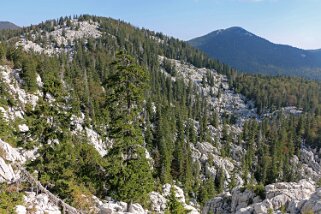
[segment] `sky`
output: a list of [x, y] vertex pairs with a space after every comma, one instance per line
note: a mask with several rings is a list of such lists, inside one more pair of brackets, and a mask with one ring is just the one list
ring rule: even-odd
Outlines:
[[0, 10], [0, 21], [10, 21], [20, 26], [27, 26], [31, 24], [36, 24], [42, 21], [68, 15], [81, 14], [87, 14], [110, 17], [123, 20], [132, 24], [138, 27], [142, 27], [176, 37], [183, 40], [187, 40], [198, 37], [218, 29], [223, 29], [235, 26], [239, 26], [259, 36], [279, 44], [288, 44], [299, 48], [308, 49], [321, 49], [321, 0], [34, 0], [30, 1], [20, 0], [0, 0], [1, 5]]

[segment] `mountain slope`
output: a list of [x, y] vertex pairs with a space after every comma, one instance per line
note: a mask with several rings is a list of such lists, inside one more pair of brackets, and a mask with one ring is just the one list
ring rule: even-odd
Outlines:
[[0, 21], [0, 30], [9, 30], [18, 29], [21, 28], [13, 23], [6, 21]]
[[[208, 58], [199, 51], [179, 40], [146, 30], [136, 28], [126, 23], [108, 18], [84, 15], [78, 17], [53, 20], [25, 29], [23, 34], [0, 43], [0, 150], [0, 181], [8, 185], [7, 198], [13, 198], [11, 181], [21, 181], [16, 164], [25, 167], [48, 191], [83, 213], [111, 213], [126, 212], [139, 214], [154, 213], [182, 213], [197, 214], [208, 201], [220, 193], [233, 192], [235, 188], [249, 191], [253, 190], [255, 194], [265, 195], [262, 186], [281, 181], [294, 181], [310, 178], [317, 182], [321, 177], [320, 158], [316, 157], [319, 151], [309, 148], [315, 143], [320, 147], [321, 119], [317, 112], [321, 90], [317, 87], [307, 87], [317, 83], [310, 81], [284, 80], [280, 82], [272, 78], [273, 83], [280, 86], [275, 92], [266, 87], [268, 80], [253, 81], [248, 75], [238, 74], [226, 66]], [[36, 200], [14, 201], [10, 205], [20, 205], [20, 209], [35, 206], [42, 201], [52, 202], [52, 198], [36, 195], [29, 197], [32, 188], [26, 183], [18, 193]], [[250, 206], [250, 201], [258, 203], [257, 196], [238, 206]], [[260, 99], [268, 90], [271, 95], [266, 101]], [[269, 209], [280, 210], [279, 202]], [[285, 206], [294, 198], [280, 202]], [[263, 109], [258, 112], [253, 101]], [[222, 203], [213, 203], [213, 207], [222, 206]], [[290, 93], [299, 89], [299, 95]], [[258, 87], [250, 82], [259, 82]], [[226, 213], [233, 213], [229, 207]]]
[[195, 47], [204, 51], [210, 56], [220, 60], [244, 72], [265, 74], [272, 75], [278, 75], [299, 76], [314, 79], [321, 79], [321, 57], [320, 50], [311, 51], [309, 50], [304, 50], [285, 45], [274, 44], [267, 40], [257, 36], [239, 27], [234, 27], [223, 30], [218, 30], [201, 37], [190, 40], [188, 43]]

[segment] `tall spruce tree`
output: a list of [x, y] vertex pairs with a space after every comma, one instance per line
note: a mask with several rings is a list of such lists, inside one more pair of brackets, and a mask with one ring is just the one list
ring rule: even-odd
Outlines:
[[128, 202], [133, 201], [135, 202], [146, 203], [148, 194], [153, 188], [153, 180], [150, 166], [145, 155], [145, 150], [143, 147], [143, 138], [140, 126], [143, 120], [141, 114], [143, 107], [143, 102], [146, 85], [148, 78], [147, 72], [141, 67], [137, 65], [134, 59], [130, 56], [120, 51], [116, 56], [116, 60], [112, 63], [113, 69], [107, 80], [107, 98], [111, 120], [109, 132], [109, 136], [114, 139], [114, 143], [113, 147], [108, 153], [107, 158], [110, 164], [107, 168], [108, 172], [108, 177], [107, 182], [109, 186], [110, 195], [116, 199], [123, 200]]

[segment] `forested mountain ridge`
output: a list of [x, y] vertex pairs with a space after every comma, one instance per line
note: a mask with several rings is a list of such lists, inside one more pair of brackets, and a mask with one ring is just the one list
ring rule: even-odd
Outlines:
[[19, 27], [13, 23], [6, 21], [0, 21], [0, 30], [13, 30], [21, 28]]
[[[0, 209], [15, 210], [19, 213], [41, 204], [36, 210], [46, 212], [59, 212], [60, 208], [46, 200], [46, 196], [26, 193], [32, 189], [28, 185], [18, 186], [14, 181], [19, 180], [19, 170], [14, 167], [15, 162], [21, 163], [51, 192], [84, 213], [113, 212], [147, 213], [147, 211], [159, 213], [198, 213], [204, 208], [204, 212], [225, 212], [230, 213], [251, 205], [248, 209], [254, 209], [250, 202], [259, 203], [272, 197], [264, 197], [264, 185], [282, 181], [298, 181], [305, 178], [314, 179], [309, 184], [303, 179], [299, 186], [310, 185], [309, 191], [303, 196], [296, 196], [296, 200], [303, 201], [315, 192], [315, 183], [320, 177], [320, 167], [318, 135], [320, 128], [319, 103], [313, 100], [318, 98], [317, 83], [295, 79], [272, 79], [273, 84], [291, 82], [292, 88], [284, 84], [280, 86], [284, 95], [274, 99], [270, 98], [265, 102], [260, 99], [268, 81], [263, 77], [242, 75], [224, 65], [212, 60], [183, 42], [151, 31], [135, 28], [124, 22], [107, 18], [84, 15], [72, 18], [67, 17], [45, 22], [38, 25], [1, 35], [0, 56], [1, 60], [0, 73], [1, 78], [0, 103], [1, 118], [0, 137], [0, 163], [3, 170], [0, 174], [4, 189], [1, 193], [6, 202]], [[233, 200], [227, 199], [227, 206], [221, 206], [214, 197], [223, 192], [235, 191], [243, 188], [254, 197], [258, 194], [262, 198], [248, 198], [248, 202], [230, 207]], [[315, 94], [315, 98], [304, 99], [297, 103], [293, 102], [302, 94]], [[272, 202], [269, 209], [281, 211], [280, 203]], [[290, 197], [283, 200], [282, 205], [295, 199]], [[258, 79], [254, 85], [248, 85], [252, 78]], [[27, 195], [31, 200], [23, 200], [22, 195]], [[301, 94], [294, 93], [300, 87]], [[11, 192], [13, 187], [19, 191]], [[296, 183], [289, 187], [296, 188]]]
[[205, 52], [210, 56], [216, 59], [218, 59], [241, 71], [254, 74], [278, 75], [302, 77], [309, 79], [321, 80], [321, 56], [319, 50], [312, 51], [308, 50], [304, 50], [286, 45], [275, 44], [263, 38], [259, 37], [254, 34], [249, 32], [242, 28], [238, 27], [233, 27], [227, 29], [214, 31], [206, 35], [188, 41], [189, 44]]

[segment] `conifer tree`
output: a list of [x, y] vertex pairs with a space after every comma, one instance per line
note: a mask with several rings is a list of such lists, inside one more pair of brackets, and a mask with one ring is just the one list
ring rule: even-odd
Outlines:
[[160, 177], [162, 182], [165, 183], [171, 182], [172, 178], [171, 177], [171, 173], [172, 153], [172, 149], [169, 144], [165, 135], [170, 133], [166, 133], [166, 130], [168, 130], [168, 126], [166, 121], [164, 120], [165, 116], [161, 114], [160, 106], [157, 107], [156, 116], [156, 126], [155, 135], [154, 140], [155, 138], [155, 144], [157, 147], [159, 152], [160, 158], [160, 160], [158, 166], [158, 173]]
[[142, 131], [139, 126], [142, 123], [141, 112], [143, 108], [143, 96], [146, 89], [146, 83], [148, 80], [147, 72], [142, 67], [138, 66], [132, 57], [122, 52], [116, 54], [116, 59], [113, 63], [113, 70], [108, 78], [107, 85], [108, 92], [107, 98], [111, 120], [109, 133], [111, 138], [113, 138], [115, 142], [112, 149], [108, 153], [107, 158], [110, 164], [107, 168], [108, 172], [108, 177], [107, 181], [111, 196], [119, 200], [123, 200], [128, 202], [132, 201], [145, 203], [147, 199], [148, 193], [153, 189], [153, 180], [149, 163], [145, 155], [145, 150], [143, 147], [143, 140]]
[[4, 46], [1, 42], [0, 45], [0, 65], [5, 58], [6, 56], [6, 51]]
[[164, 212], [167, 214], [185, 214], [186, 212], [182, 204], [177, 200], [175, 194], [176, 196], [173, 186], [171, 189], [170, 195], [168, 199], [167, 206], [167, 210]]
[[180, 179], [178, 180], [183, 180], [184, 172], [184, 143], [185, 145], [184, 138], [184, 129], [181, 117], [179, 114], [177, 117], [176, 127], [177, 125], [177, 135], [175, 145], [175, 149], [174, 154], [175, 158], [174, 158], [172, 167], [173, 169], [172, 171], [176, 178]]
[[31, 92], [35, 92], [37, 90], [37, 86], [36, 77], [37, 77], [36, 70], [36, 65], [37, 67], [35, 60], [31, 59], [33, 58], [27, 58], [29, 59], [25, 59], [22, 63], [22, 78], [24, 81], [24, 88], [29, 91]]
[[216, 184], [218, 193], [222, 193], [224, 191], [224, 187], [225, 175], [223, 168], [222, 167], [219, 170], [219, 172], [216, 176], [215, 182]]

